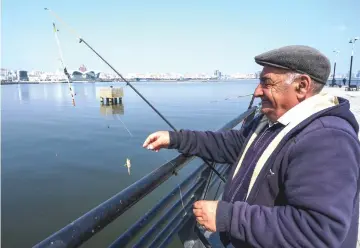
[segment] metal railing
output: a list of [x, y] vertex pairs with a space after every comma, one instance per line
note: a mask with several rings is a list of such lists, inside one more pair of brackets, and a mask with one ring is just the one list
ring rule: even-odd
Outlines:
[[[343, 80], [344, 79], [335, 79], [334, 83], [331, 78], [327, 81], [327, 85], [331, 86], [332, 87], [347, 87], [348, 85], [348, 80], [347, 78], [344, 85]], [[359, 87], [360, 85], [360, 79], [354, 78], [355, 79], [351, 79], [351, 85], [355, 85]]]
[[[137, 233], [141, 231], [161, 213], [160, 219], [148, 229], [144, 235], [132, 245], [135, 247], [164, 247], [170, 242], [173, 235], [177, 233], [187, 221], [193, 217], [191, 209], [194, 202], [200, 199], [205, 199], [208, 189], [219, 183], [215, 197], [219, 190], [221, 182], [218, 177], [213, 177], [213, 171], [204, 163], [167, 195], [163, 198], [150, 210], [116, 239], [109, 247], [124, 247], [132, 242]], [[135, 204], [175, 174], [188, 163], [196, 157], [192, 156], [185, 156], [182, 153], [170, 161], [164, 164], [150, 173], [72, 222], [53, 234], [34, 246], [35, 248], [52, 247], [78, 247], [88, 240], [117, 218], [123, 214]], [[248, 123], [252, 120], [258, 107], [252, 107], [232, 120], [217, 131], [223, 131], [232, 129], [242, 122]], [[226, 175], [228, 169], [228, 165], [219, 165], [218, 168], [222, 175]], [[179, 199], [179, 191], [183, 192], [182, 197]]]

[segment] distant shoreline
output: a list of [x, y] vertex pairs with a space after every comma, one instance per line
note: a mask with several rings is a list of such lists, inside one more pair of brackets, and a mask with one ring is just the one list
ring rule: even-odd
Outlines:
[[[172, 79], [142, 79], [138, 80], [134, 79], [126, 79], [127, 81], [132, 82], [150, 83], [155, 82], [176, 82], [174, 83], [183, 82], [201, 82], [206, 83], [215, 82], [238, 81], [243, 81], [248, 80], [246, 81], [260, 80], [257, 78], [230, 78], [226, 79], [186, 79], [182, 80]], [[69, 82], [65, 81], [11, 81], [1, 80], [1, 85], [5, 85], [38, 84], [56, 84], [63, 83], [65, 84]], [[75, 80], [70, 83], [84, 83], [88, 84], [99, 83], [127, 83], [122, 80], [99, 80], [93, 81], [94, 80], [84, 81], [86, 80], [77, 81]], [[354, 78], [351, 80], [351, 84], [360, 85], [360, 78]], [[335, 79], [337, 85], [334, 87], [340, 86], [344, 86], [342, 80], [343, 79]], [[328, 79], [327, 84], [328, 85], [332, 84], [332, 79]], [[348, 82], [344, 85], [347, 86]]]
[[[254, 80], [256, 80], [256, 78], [245, 78], [243, 79], [212, 79], [208, 80], [202, 79], [188, 79], [184, 80], [166, 79], [160, 80], [162, 79], [154, 79], [140, 80], [126, 79], [127, 81], [132, 82], [150, 82], [148, 83], [155, 82], [205, 82], [203, 83], [212, 82], [216, 82], [233, 81]], [[66, 81], [1, 81], [1, 85], [5, 85], [26, 84], [52, 84], [65, 83], [69, 83]], [[77, 81], [75, 80], [70, 83], [86, 83], [90, 84], [95, 83], [126, 83], [125, 81], [121, 80], [107, 80], [85, 81]]]

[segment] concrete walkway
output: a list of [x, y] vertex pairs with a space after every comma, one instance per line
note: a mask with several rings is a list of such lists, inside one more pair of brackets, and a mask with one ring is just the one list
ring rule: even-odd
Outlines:
[[[327, 92], [330, 94], [348, 99], [350, 103], [350, 110], [353, 112], [359, 124], [360, 122], [360, 91], [347, 91], [346, 92], [344, 88], [335, 88], [327, 87], [323, 89], [323, 92]], [[360, 248], [360, 232], [358, 232], [358, 237], [357, 248]], [[359, 140], [360, 138], [360, 132], [359, 134]], [[360, 219], [359, 217], [359, 221], [360, 223]]]
[[[350, 103], [350, 110], [352, 111], [356, 118], [359, 124], [360, 122], [360, 91], [345, 91], [345, 89], [343, 88], [339, 88], [325, 87], [323, 90], [323, 92], [327, 92], [330, 94], [348, 99]], [[359, 137], [360, 139], [360, 134]]]

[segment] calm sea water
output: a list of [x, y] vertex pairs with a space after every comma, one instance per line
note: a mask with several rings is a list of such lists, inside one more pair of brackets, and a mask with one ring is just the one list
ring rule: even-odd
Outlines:
[[[37, 243], [136, 181], [179, 153], [172, 150], [163, 150], [157, 154], [141, 147], [145, 139], [151, 132], [171, 129], [131, 88], [121, 83], [78, 83], [73, 85], [76, 95], [76, 107], [72, 106], [67, 84], [9, 85], [1, 85], [1, 128], [2, 204], [2, 247], [31, 247]], [[132, 84], [178, 129], [215, 130], [245, 110], [251, 97], [223, 99], [253, 93], [257, 80], [202, 83], [198, 82], [140, 82]], [[199, 165], [198, 160], [181, 170], [178, 177], [173, 177], [167, 182], [85, 244], [84, 247], [106, 247], [130, 225], [180, 181]], [[96, 93], [98, 88], [110, 85], [124, 86], [124, 97], [122, 106], [106, 107], [101, 105]], [[130, 176], [124, 166], [126, 158], [130, 158], [132, 163]], [[132, 134], [125, 129], [123, 122]]]

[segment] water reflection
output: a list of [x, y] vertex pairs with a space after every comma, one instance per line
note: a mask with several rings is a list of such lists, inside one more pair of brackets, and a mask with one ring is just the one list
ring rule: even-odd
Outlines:
[[122, 103], [115, 104], [111, 104], [101, 103], [100, 106], [100, 111], [101, 115], [106, 115], [104, 116], [113, 115], [124, 115], [124, 104]]
[[64, 85], [63, 85], [59, 83], [58, 85], [57, 83], [55, 88], [54, 86], [55, 91], [54, 94], [54, 98], [59, 100], [63, 100], [64, 98]]
[[[67, 102], [71, 102], [71, 96], [69, 86], [67, 83], [42, 83], [38, 84], [21, 84], [1, 86], [4, 91], [2, 95], [10, 99], [15, 100], [21, 103], [29, 103], [33, 100], [48, 100], [52, 102], [62, 103]], [[97, 100], [96, 98], [98, 98], [97, 91], [100, 87], [97, 87], [96, 84], [76, 83], [71, 84], [72, 89], [75, 94], [75, 103], [77, 100], [81, 101], [86, 100], [87, 102]], [[6, 92], [12, 92], [12, 95], [6, 95], [5, 91]], [[117, 110], [121, 107], [119, 106], [115, 106], [114, 109]], [[12, 90], [11, 88], [15, 89], [17, 90]]]
[[94, 97], [96, 97], [96, 85], [93, 83], [73, 83], [72, 85], [72, 89], [73, 89], [76, 95], [76, 96], [80, 96], [85, 99], [91, 99]]
[[22, 102], [24, 101], [27, 102], [30, 100], [30, 92], [29, 85], [25, 84], [18, 84], [18, 91], [19, 101]]

